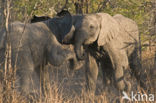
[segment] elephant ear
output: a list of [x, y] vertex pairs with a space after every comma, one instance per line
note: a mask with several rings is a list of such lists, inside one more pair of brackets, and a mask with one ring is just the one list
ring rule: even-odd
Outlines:
[[69, 33], [66, 35], [65, 36], [63, 40], [63, 43], [68, 44], [74, 43], [73, 42], [74, 37], [75, 27], [73, 25]]
[[72, 27], [72, 17], [69, 11], [67, 10], [63, 10], [61, 11], [56, 15], [60, 17], [59, 25], [59, 29], [60, 35], [63, 37], [61, 39], [63, 40], [66, 35], [71, 31]]
[[101, 18], [100, 24], [101, 22], [100, 29], [101, 27], [99, 34], [98, 41], [97, 39], [98, 46], [101, 46], [107, 43], [118, 36], [120, 30], [119, 29], [119, 24], [118, 23], [113, 17], [106, 13], [97, 13], [97, 16], [98, 14]]
[[55, 17], [46, 21], [43, 22], [48, 26], [48, 27], [51, 31], [56, 37], [59, 42], [62, 43], [62, 41], [64, 38], [70, 31], [72, 27], [72, 17], [69, 11], [64, 11], [66, 10], [62, 11], [56, 15], [60, 16], [59, 17]]

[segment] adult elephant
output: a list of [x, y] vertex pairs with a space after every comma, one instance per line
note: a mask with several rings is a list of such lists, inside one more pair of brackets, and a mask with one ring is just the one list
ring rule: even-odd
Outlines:
[[[40, 66], [44, 67], [47, 63], [48, 62], [54, 66], [58, 66], [64, 63], [64, 61], [75, 58], [74, 54], [75, 53], [67, 49], [64, 49], [62, 45], [57, 41], [56, 36], [61, 35], [60, 39], [61, 38], [63, 38], [66, 34], [70, 32], [72, 25], [72, 18], [69, 12], [67, 12], [65, 16], [53, 18], [43, 22], [39, 22], [31, 24], [26, 24], [19, 22], [14, 22], [9, 25], [8, 37], [6, 34], [6, 31], [4, 30], [1, 32], [0, 37], [0, 56], [1, 61], [4, 61], [4, 56], [6, 48], [6, 40], [9, 40], [11, 45], [11, 61], [12, 67], [17, 69], [17, 75], [19, 78], [19, 89], [26, 95], [32, 93], [34, 88], [33, 87], [37, 88], [40, 84], [39, 83], [40, 81], [38, 76], [40, 75]], [[31, 82], [32, 77], [36, 78], [34, 83]]]
[[[83, 49], [82, 46], [89, 46], [85, 49], [87, 49], [88, 57], [86, 65], [87, 67], [86, 77], [87, 81], [88, 89], [91, 90], [95, 90], [96, 85], [95, 84], [97, 79], [98, 71], [98, 66], [95, 60], [95, 59], [99, 58], [99, 60], [102, 64], [106, 64], [102, 61], [104, 57], [101, 58], [103, 52], [109, 56], [112, 66], [113, 70], [115, 71], [114, 75], [116, 83], [117, 86], [119, 90], [124, 90], [128, 85], [128, 89], [130, 89], [130, 83], [126, 80], [125, 79], [124, 75], [124, 71], [128, 70], [129, 66], [129, 57], [130, 59], [133, 53], [135, 54], [138, 47], [139, 36], [138, 35], [138, 28], [136, 23], [132, 20], [125, 17], [121, 15], [117, 15], [113, 17], [108, 14], [104, 13], [97, 13], [95, 14], [77, 15], [73, 16], [73, 24], [75, 28], [75, 30], [74, 35], [66, 35], [63, 41], [65, 43], [74, 43], [75, 49], [76, 54], [78, 59], [81, 60], [85, 58], [86, 57]], [[99, 52], [98, 55], [100, 52], [100, 56], [99, 56], [94, 52]], [[105, 67], [103, 69], [105, 72]]]

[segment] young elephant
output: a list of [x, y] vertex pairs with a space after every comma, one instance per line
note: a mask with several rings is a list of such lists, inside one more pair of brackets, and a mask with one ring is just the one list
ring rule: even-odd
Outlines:
[[[39, 22], [31, 24], [26, 24], [19, 22], [14, 22], [9, 25], [9, 28], [8, 37], [11, 44], [11, 63], [13, 68], [16, 67], [17, 71], [17, 75], [19, 78], [19, 88], [25, 95], [29, 94], [33, 92], [33, 87], [37, 88], [40, 84], [39, 83], [40, 68], [41, 66], [45, 66], [47, 62], [55, 66], [58, 66], [62, 64], [66, 61], [74, 58], [74, 52], [69, 51], [71, 50], [64, 49], [62, 45], [57, 41], [56, 36], [57, 35], [65, 35], [71, 30], [72, 24], [72, 19], [70, 13], [69, 13], [63, 17], [59, 18], [53, 18], [43, 22]], [[4, 61], [4, 55], [7, 36], [6, 38], [6, 33], [3, 29], [3, 31], [0, 35], [0, 55], [2, 60], [0, 61]], [[32, 78], [36, 78], [35, 83], [33, 82], [32, 84]]]
[[[43, 21], [46, 22], [48, 22], [51, 18], [47, 16], [35, 16], [34, 14], [33, 18], [30, 19], [31, 23], [35, 23]], [[62, 32], [60, 31], [56, 31], [53, 29], [50, 30], [54, 33], [54, 34], [56, 38], [59, 42], [60, 43], [62, 44], [62, 42], [64, 38], [64, 36], [65, 36], [67, 35], [65, 35], [62, 33], [56, 33], [58, 32]], [[76, 55], [75, 57], [71, 63], [71, 65], [74, 70], [79, 69], [82, 65], [81, 61], [77, 61]], [[57, 13], [58, 18], [59, 17], [63, 17], [69, 14], [68, 10], [61, 10], [61, 11]], [[74, 31], [75, 33], [75, 28], [72, 24], [72, 21], [70, 25], [72, 25], [71, 29], [68, 33], [67, 36], [72, 36], [73, 36]], [[70, 50], [74, 52], [73, 45], [62, 45], [66, 48], [70, 48]], [[71, 16], [70, 18], [65, 17], [67, 18], [64, 18], [64, 21], [71, 21], [72, 20]], [[65, 30], [67, 29], [65, 28], [61, 28]], [[66, 25], [68, 25], [67, 22]], [[51, 27], [49, 26], [48, 26], [49, 28]], [[45, 23], [48, 24], [50, 23]], [[65, 26], [65, 23], [64, 24]]]
[[[75, 28], [75, 31], [73, 35], [66, 35], [63, 41], [63, 42], [68, 43], [72, 41], [74, 42], [75, 50], [77, 57], [81, 60], [85, 58], [85, 56], [82, 49], [82, 46], [86, 46], [86, 45], [90, 47], [90, 45], [95, 44], [91, 49], [87, 49], [87, 53], [90, 53], [91, 56], [97, 59], [97, 55], [93, 52], [96, 52], [95, 48], [96, 48], [98, 52], [102, 50], [104, 52], [109, 56], [111, 62], [109, 65], [113, 64], [112, 65], [113, 69], [115, 72], [114, 76], [116, 81], [116, 84], [119, 90], [124, 90], [128, 84], [128, 89], [130, 89], [130, 87], [129, 83], [125, 80], [124, 73], [124, 71], [127, 71], [129, 67], [129, 59], [136, 50], [137, 47], [138, 49], [138, 40], [139, 42], [138, 35], [138, 29], [137, 25], [134, 21], [123, 16], [122, 15], [122, 19], [118, 20], [116, 15], [113, 17], [108, 14], [104, 13], [97, 13], [95, 14], [77, 15], [73, 16], [73, 24]], [[96, 62], [92, 62], [92, 65], [94, 65], [94, 70], [91, 68], [86, 68], [88, 69], [87, 76], [86, 75], [88, 82], [88, 87], [92, 89], [95, 89], [95, 82], [97, 78], [98, 69], [96, 65], [97, 65]], [[101, 61], [105, 59], [99, 59], [102, 65], [106, 61]], [[120, 22], [125, 23], [124, 25], [119, 23]], [[100, 54], [100, 58], [103, 56], [104, 55]], [[105, 67], [103, 67], [103, 68], [105, 72]], [[102, 57], [102, 58], [106, 58], [104, 57]]]

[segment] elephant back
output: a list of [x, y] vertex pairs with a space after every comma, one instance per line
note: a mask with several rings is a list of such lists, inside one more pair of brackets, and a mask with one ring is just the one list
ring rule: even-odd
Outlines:
[[120, 35], [122, 37], [124, 45], [124, 48], [126, 48], [129, 56], [130, 54], [131, 56], [131, 54], [134, 50], [137, 46], [138, 48], [139, 40], [139, 34], [138, 27], [135, 21], [133, 21], [133, 20], [126, 17], [120, 14], [116, 14], [116, 15], [112, 17], [119, 23], [121, 32]]
[[[122, 36], [130, 37], [128, 39], [129, 42], [130, 40], [134, 41], [134, 38], [136, 42], [137, 41], [138, 43], [139, 39], [138, 34], [139, 34], [138, 30], [138, 26], [137, 26], [136, 22], [131, 19], [128, 18], [120, 14], [116, 14], [116, 15], [112, 17], [119, 23], [121, 28], [125, 33], [124, 32]], [[126, 39], [125, 41], [127, 41]]]

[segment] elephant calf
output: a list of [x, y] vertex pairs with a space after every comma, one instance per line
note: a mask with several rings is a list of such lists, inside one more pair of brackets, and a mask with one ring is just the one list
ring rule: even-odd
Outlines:
[[[0, 62], [5, 60], [4, 59], [4, 54], [6, 47], [6, 39], [8, 39], [9, 38], [11, 45], [11, 54], [12, 68], [16, 67], [17, 71], [17, 75], [19, 78], [19, 90], [26, 95], [31, 93], [33, 91], [33, 87], [38, 87], [40, 82], [39, 78], [40, 72], [40, 66], [44, 67], [45, 66], [47, 62], [55, 66], [58, 66], [62, 64], [67, 60], [75, 58], [75, 56], [74, 52], [64, 48], [63, 47], [56, 39], [56, 35], [61, 35], [59, 34], [65, 35], [70, 32], [72, 25], [72, 21], [70, 13], [66, 13], [68, 14], [63, 17], [50, 19], [47, 21], [34, 23], [32, 24], [26, 24], [19, 22], [14, 22], [9, 25], [9, 27], [8, 38], [7, 37], [5, 29], [1, 32], [0, 37], [0, 55], [1, 60]], [[35, 83], [32, 83], [32, 77], [36, 78], [35, 79]]]
[[[95, 60], [93, 59], [99, 59], [99, 61], [103, 66], [103, 71], [106, 71], [107, 66], [108, 66], [110, 70], [112, 68], [114, 72], [114, 75], [117, 87], [119, 90], [123, 90], [128, 89], [125, 87], [129, 86], [128, 90], [129, 89], [131, 88], [130, 84], [127, 79], [129, 76], [125, 75], [125, 71], [128, 71], [129, 65], [137, 65], [137, 62], [134, 62], [139, 60], [138, 51], [139, 36], [137, 24], [132, 20], [123, 16], [118, 14], [113, 17], [106, 13], [97, 13], [93, 14], [79, 15], [74, 15], [73, 18], [73, 24], [75, 28], [75, 32], [71, 35], [66, 35], [63, 41], [65, 43], [69, 43], [73, 42], [74, 44], [76, 55], [79, 60], [82, 60], [87, 57], [83, 54], [85, 54], [82, 49], [82, 47], [88, 46], [85, 51], [87, 51], [88, 55], [87, 71], [86, 77], [88, 86], [90, 90], [95, 90], [96, 81], [98, 72], [98, 68]], [[104, 59], [108, 57], [111, 60], [107, 63], [107, 59]], [[104, 55], [100, 52], [103, 52], [108, 55]], [[96, 55], [97, 51], [100, 55], [98, 56]], [[132, 63], [130, 62], [132, 59]], [[128, 74], [129, 75], [129, 71]]]

